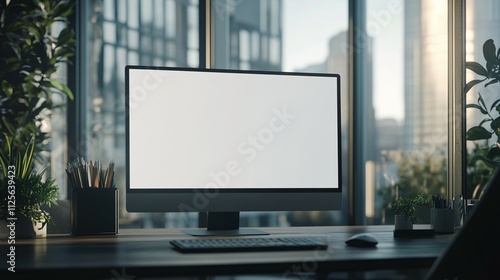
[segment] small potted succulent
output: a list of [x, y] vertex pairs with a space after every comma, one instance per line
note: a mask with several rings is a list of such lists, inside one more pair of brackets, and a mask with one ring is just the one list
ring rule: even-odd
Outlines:
[[424, 194], [415, 194], [407, 196], [401, 197], [396, 198], [391, 204], [391, 208], [395, 214], [394, 221], [395, 219], [395, 230], [409, 230], [413, 229], [413, 224], [417, 222], [415, 214], [416, 209], [422, 206], [428, 205], [431, 201], [431, 196]]

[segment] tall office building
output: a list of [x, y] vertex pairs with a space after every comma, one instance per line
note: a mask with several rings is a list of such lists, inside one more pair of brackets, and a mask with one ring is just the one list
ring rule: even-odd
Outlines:
[[[356, 173], [360, 182], [364, 182], [365, 193], [358, 193], [358, 197], [363, 197], [364, 203], [359, 203], [364, 207], [359, 209], [365, 213], [371, 218], [374, 214], [374, 209], [375, 171], [375, 164], [378, 160], [380, 154], [378, 146], [379, 138], [376, 123], [374, 102], [373, 77], [373, 39], [370, 35], [365, 33], [364, 43], [356, 49], [351, 50], [348, 41], [348, 32], [344, 31], [332, 37], [329, 41], [329, 51], [326, 63], [327, 71], [340, 74], [341, 78], [341, 94], [342, 110], [341, 123], [343, 143], [349, 143], [348, 139], [350, 115], [348, 103], [350, 99], [349, 94], [349, 51], [361, 53], [363, 60], [363, 66], [359, 72], [362, 75], [358, 78], [364, 81], [357, 84], [357, 88], [358, 94], [362, 95], [362, 99], [354, 100], [362, 108], [354, 113], [361, 122], [357, 123], [361, 126], [363, 136], [356, 138], [362, 141], [361, 145], [356, 147], [342, 147], [342, 154], [344, 161], [347, 167], [349, 154], [348, 149], [357, 149], [360, 155], [362, 155], [365, 166], [364, 172]], [[344, 181], [349, 177], [347, 168], [343, 168], [343, 175]], [[343, 182], [343, 185], [347, 190], [348, 182]], [[347, 202], [347, 192], [344, 192], [345, 196], [345, 202]]]
[[448, 32], [447, 25], [437, 21], [447, 17], [447, 1], [423, 0], [404, 1], [405, 22], [404, 27], [405, 36], [404, 41], [405, 52], [404, 57], [404, 97], [405, 114], [404, 125], [403, 150], [407, 151], [443, 147], [447, 144], [448, 116], [448, 50]]
[[[423, 147], [434, 148], [446, 145], [448, 124], [450, 119], [447, 108], [448, 104], [447, 94], [448, 90], [448, 32], [447, 25], [436, 21], [447, 17], [448, 1], [422, 0], [410, 0], [405, 2], [405, 97], [404, 150], [411, 150], [419, 149]], [[466, 61], [476, 61], [485, 66], [482, 45], [488, 39], [493, 39], [498, 47], [500, 43], [500, 29], [496, 28], [500, 21], [500, 2], [495, 0], [467, 0], [466, 5]], [[467, 94], [466, 100], [468, 104], [477, 102], [477, 92], [480, 91], [488, 104], [488, 99], [492, 97], [487, 92], [498, 90], [499, 85], [492, 85], [487, 89], [478, 85]], [[478, 110], [467, 109], [466, 121], [468, 126], [477, 125], [484, 116], [480, 114]], [[474, 75], [470, 70], [466, 70], [466, 81], [474, 80]]]
[[[283, 34], [282, 30], [283, 12], [283, 4], [281, 0], [269, 1], [217, 0], [219, 1], [212, 1], [213, 47], [212, 51], [214, 55], [212, 62], [215, 68], [224, 69], [283, 71]], [[244, 226], [277, 226], [287, 220], [280, 214], [242, 213], [240, 224]]]
[[[92, 0], [84, 2], [86, 28], [84, 34], [88, 37], [82, 44], [83, 53], [81, 77], [89, 94], [86, 98], [86, 128], [81, 143], [87, 147], [89, 160], [99, 160], [104, 163], [115, 161], [115, 179], [117, 187], [123, 189], [125, 185], [125, 108], [125, 68], [126, 64], [137, 65], [199, 67], [198, 6], [197, 1], [170, 0], [145, 1]], [[130, 215], [121, 207], [121, 221], [125, 223]], [[120, 191], [120, 196], [123, 201], [125, 191]], [[159, 224], [163, 223], [163, 217], [159, 217]], [[153, 215], [152, 224], [156, 223]]]
[[89, 96], [88, 119], [89, 133], [86, 137], [90, 158], [109, 158], [124, 166], [124, 158], [123, 149], [125, 144], [124, 71], [126, 65], [183, 66], [197, 67], [198, 63], [198, 47], [197, 6], [184, 1], [174, 1], [170, 0], [137, 2], [131, 1], [93, 0], [90, 5], [89, 22], [88, 64]]
[[[87, 158], [104, 162], [115, 161], [117, 170], [117, 185], [122, 188], [125, 183], [124, 175], [125, 159], [124, 150], [125, 140], [124, 69], [127, 64], [140, 65], [175, 66], [198, 67], [198, 6], [196, 1], [173, 0], [143, 1], [92, 0], [83, 2], [75, 9], [80, 11], [82, 27], [77, 31], [78, 53], [78, 77], [82, 84], [74, 93], [77, 97], [88, 91], [81, 108], [84, 112], [82, 137], [77, 144], [79, 149], [88, 151]], [[51, 151], [50, 160], [51, 168], [47, 170], [47, 175], [56, 179], [60, 187], [60, 197], [65, 198], [67, 194], [67, 176], [63, 170], [77, 151], [65, 151], [66, 143], [66, 108], [62, 106], [54, 110], [50, 121], [44, 120], [43, 129], [51, 134]], [[61, 105], [67, 102], [59, 96], [54, 94], [55, 105]], [[62, 65], [57, 74], [64, 81], [66, 66]], [[53, 32], [57, 35], [64, 26], [55, 23]]]
[[282, 38], [282, 24], [283, 4], [281, 0], [277, 1], [231, 1], [215, 1], [213, 14], [215, 39], [214, 38], [215, 68], [225, 68], [247, 70], [265, 70], [282, 71], [282, 66], [283, 43]]
[[[298, 69], [295, 71], [304, 72], [331, 73], [339, 74], [341, 78], [341, 101], [343, 105], [341, 119], [343, 128], [347, 128], [349, 119], [348, 104], [349, 96], [348, 67], [349, 53], [348, 34], [346, 30], [331, 37], [328, 44], [328, 55], [322, 63], [307, 65], [306, 67]], [[364, 112], [366, 121], [363, 125], [368, 139], [370, 139], [372, 146], [376, 146], [377, 136], [375, 121], [375, 110], [373, 104], [373, 61], [371, 48], [373, 44], [373, 39], [367, 36], [367, 43], [361, 50], [365, 52], [366, 58], [364, 65], [364, 70], [365, 88], [363, 94], [364, 107], [362, 111]], [[375, 160], [377, 152], [376, 149], [370, 149], [368, 156], [369, 160]]]

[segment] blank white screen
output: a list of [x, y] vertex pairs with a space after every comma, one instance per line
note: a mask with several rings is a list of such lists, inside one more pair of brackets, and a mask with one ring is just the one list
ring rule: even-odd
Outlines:
[[129, 143], [130, 189], [202, 188], [338, 188], [338, 156], [337, 88], [338, 79], [333, 76], [317, 76], [283, 75], [167, 70], [129, 69]]

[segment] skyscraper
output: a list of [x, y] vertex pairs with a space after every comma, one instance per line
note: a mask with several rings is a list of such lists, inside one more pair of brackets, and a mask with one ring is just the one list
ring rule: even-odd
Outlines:
[[434, 149], [447, 144], [448, 116], [448, 36], [447, 24], [442, 24], [439, 19], [447, 18], [447, 1], [424, 0], [420, 1], [412, 0], [404, 2], [405, 19], [404, 40], [405, 51], [404, 60], [404, 97], [405, 114], [404, 125], [403, 150], [417, 150], [425, 148]]
[[215, 47], [214, 50], [216, 59], [215, 64], [215, 68], [224, 68], [248, 70], [267, 70], [282, 71], [282, 55], [283, 51], [282, 34], [282, 1], [215, 1], [214, 14]]

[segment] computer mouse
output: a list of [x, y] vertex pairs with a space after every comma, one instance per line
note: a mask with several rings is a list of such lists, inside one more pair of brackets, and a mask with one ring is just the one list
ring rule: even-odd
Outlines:
[[359, 247], [374, 247], [378, 244], [378, 240], [372, 235], [367, 233], [360, 233], [362, 234], [357, 234], [353, 236], [351, 236], [347, 241], [346, 239], [346, 243], [348, 246]]

